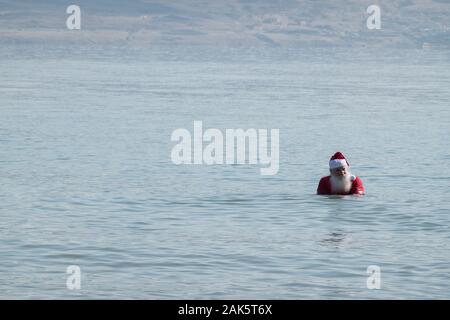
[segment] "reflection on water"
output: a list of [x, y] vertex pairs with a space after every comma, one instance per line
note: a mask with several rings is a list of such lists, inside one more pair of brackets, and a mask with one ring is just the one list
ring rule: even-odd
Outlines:
[[333, 232], [331, 233], [326, 235], [326, 236], [321, 242], [322, 245], [327, 246], [338, 249], [340, 248], [344, 248], [352, 242], [352, 238], [351, 234], [348, 234], [340, 232]]

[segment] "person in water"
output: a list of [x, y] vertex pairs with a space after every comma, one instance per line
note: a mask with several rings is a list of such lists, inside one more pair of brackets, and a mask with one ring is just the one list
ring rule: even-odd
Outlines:
[[317, 188], [317, 194], [322, 195], [364, 195], [364, 187], [361, 179], [351, 174], [349, 170], [349, 163], [341, 152], [336, 152], [331, 158], [329, 162], [330, 174], [329, 176], [322, 177]]

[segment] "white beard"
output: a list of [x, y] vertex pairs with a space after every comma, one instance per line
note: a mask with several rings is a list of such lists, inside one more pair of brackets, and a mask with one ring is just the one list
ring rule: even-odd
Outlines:
[[341, 177], [337, 177], [332, 175], [330, 177], [331, 190], [332, 194], [347, 194], [350, 192], [352, 185], [352, 176], [349, 172], [347, 175]]

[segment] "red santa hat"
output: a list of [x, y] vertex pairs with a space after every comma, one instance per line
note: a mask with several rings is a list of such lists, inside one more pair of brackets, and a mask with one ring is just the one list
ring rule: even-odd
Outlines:
[[350, 166], [344, 155], [340, 152], [336, 152], [330, 159], [329, 164], [330, 169], [333, 169], [345, 166], [349, 167]]

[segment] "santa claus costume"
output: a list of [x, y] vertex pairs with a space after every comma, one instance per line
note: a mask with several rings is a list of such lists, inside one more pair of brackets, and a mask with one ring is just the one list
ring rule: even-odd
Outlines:
[[[340, 177], [328, 176], [323, 177], [320, 181], [317, 190], [317, 194], [322, 195], [339, 195], [364, 194], [364, 187], [361, 179], [349, 173], [344, 176]], [[344, 167], [348, 168], [350, 166], [348, 162], [344, 156], [341, 152], [336, 152], [330, 159], [329, 164], [330, 170], [338, 168]]]

